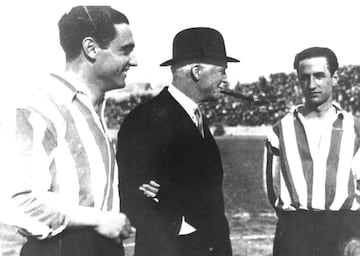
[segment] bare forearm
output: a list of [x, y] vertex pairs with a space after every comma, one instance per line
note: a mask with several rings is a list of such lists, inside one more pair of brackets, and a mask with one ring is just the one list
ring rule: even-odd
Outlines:
[[93, 227], [95, 231], [104, 236], [115, 240], [124, 239], [130, 236], [134, 232], [125, 214], [115, 212], [105, 211], [100, 211], [90, 207], [84, 207], [80, 206], [68, 213], [68, 227]]
[[[109, 238], [116, 239], [119, 237], [125, 238], [129, 236], [131, 232], [131, 228], [130, 223], [125, 215], [117, 212], [111, 212], [103, 211], [90, 207], [72, 204], [60, 198], [55, 193], [47, 192], [42, 194], [26, 193], [20, 194], [14, 197], [10, 200], [12, 207], [9, 208], [9, 216], [11, 216], [11, 211], [17, 213], [22, 219], [13, 219], [10, 224], [18, 226], [30, 235], [42, 238], [54, 235], [69, 227], [91, 227], [100, 234]], [[35, 224], [31, 226], [25, 224], [30, 221]]]

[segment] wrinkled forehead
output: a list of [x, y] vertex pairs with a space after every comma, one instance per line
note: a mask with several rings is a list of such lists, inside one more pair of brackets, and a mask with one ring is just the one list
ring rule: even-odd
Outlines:
[[212, 58], [192, 58], [188, 59], [180, 60], [175, 60], [173, 64], [172, 65], [172, 69], [177, 69], [177, 68], [189, 65], [196, 64], [200, 64], [204, 66], [208, 66], [219, 67], [226, 69], [227, 67], [227, 61], [223, 60], [216, 59]]

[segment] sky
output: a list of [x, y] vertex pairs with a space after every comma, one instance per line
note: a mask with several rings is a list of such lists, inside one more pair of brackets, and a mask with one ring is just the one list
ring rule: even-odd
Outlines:
[[198, 26], [212, 27], [220, 31], [225, 39], [227, 55], [238, 59], [242, 62], [229, 64], [227, 71], [230, 84], [254, 82], [261, 76], [267, 76], [273, 73], [284, 72], [289, 73], [293, 71], [292, 66], [295, 54], [310, 46], [325, 46], [331, 48], [337, 54], [340, 65], [360, 65], [360, 1], [356, 0], [209, 0], [131, 0], [85, 1], [73, 0], [43, 1], [39, 0], [27, 1], [12, 0], [2, 4], [2, 12], [0, 20], [2, 34], [0, 42], [2, 62], [3, 80], [7, 78], [5, 85], [19, 81], [26, 84], [27, 78], [39, 74], [62, 71], [65, 65], [64, 55], [59, 43], [57, 23], [62, 15], [76, 5], [109, 5], [125, 14], [129, 19], [136, 45], [135, 52], [139, 65], [128, 72], [127, 83], [149, 82], [154, 86], [171, 82], [171, 73], [169, 67], [159, 67], [160, 63], [172, 57], [172, 41], [176, 33], [186, 28]]

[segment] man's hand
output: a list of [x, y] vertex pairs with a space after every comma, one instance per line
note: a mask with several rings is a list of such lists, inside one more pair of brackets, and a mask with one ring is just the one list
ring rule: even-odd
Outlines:
[[125, 214], [113, 212], [101, 212], [98, 218], [97, 224], [95, 228], [96, 231], [100, 234], [108, 238], [115, 240], [116, 242], [120, 242], [128, 237], [135, 232], [135, 229], [131, 226], [130, 222], [126, 216]]
[[159, 192], [160, 185], [154, 181], [151, 180], [149, 183], [150, 184], [144, 184], [139, 187], [139, 190], [143, 191], [144, 195], [147, 197], [152, 198], [155, 202], [159, 202], [158, 198], [156, 197], [158, 192]]

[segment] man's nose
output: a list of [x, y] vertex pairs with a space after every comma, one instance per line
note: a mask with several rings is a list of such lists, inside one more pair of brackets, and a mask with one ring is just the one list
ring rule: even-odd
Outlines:
[[225, 85], [229, 85], [228, 77], [226, 73], [225, 75], [224, 73], [222, 81]]
[[136, 57], [134, 53], [133, 52], [130, 56], [130, 61], [129, 62], [130, 66], [138, 66], [138, 62]]
[[308, 87], [311, 89], [316, 88], [317, 84], [316, 80], [314, 76], [310, 76], [309, 83]]

